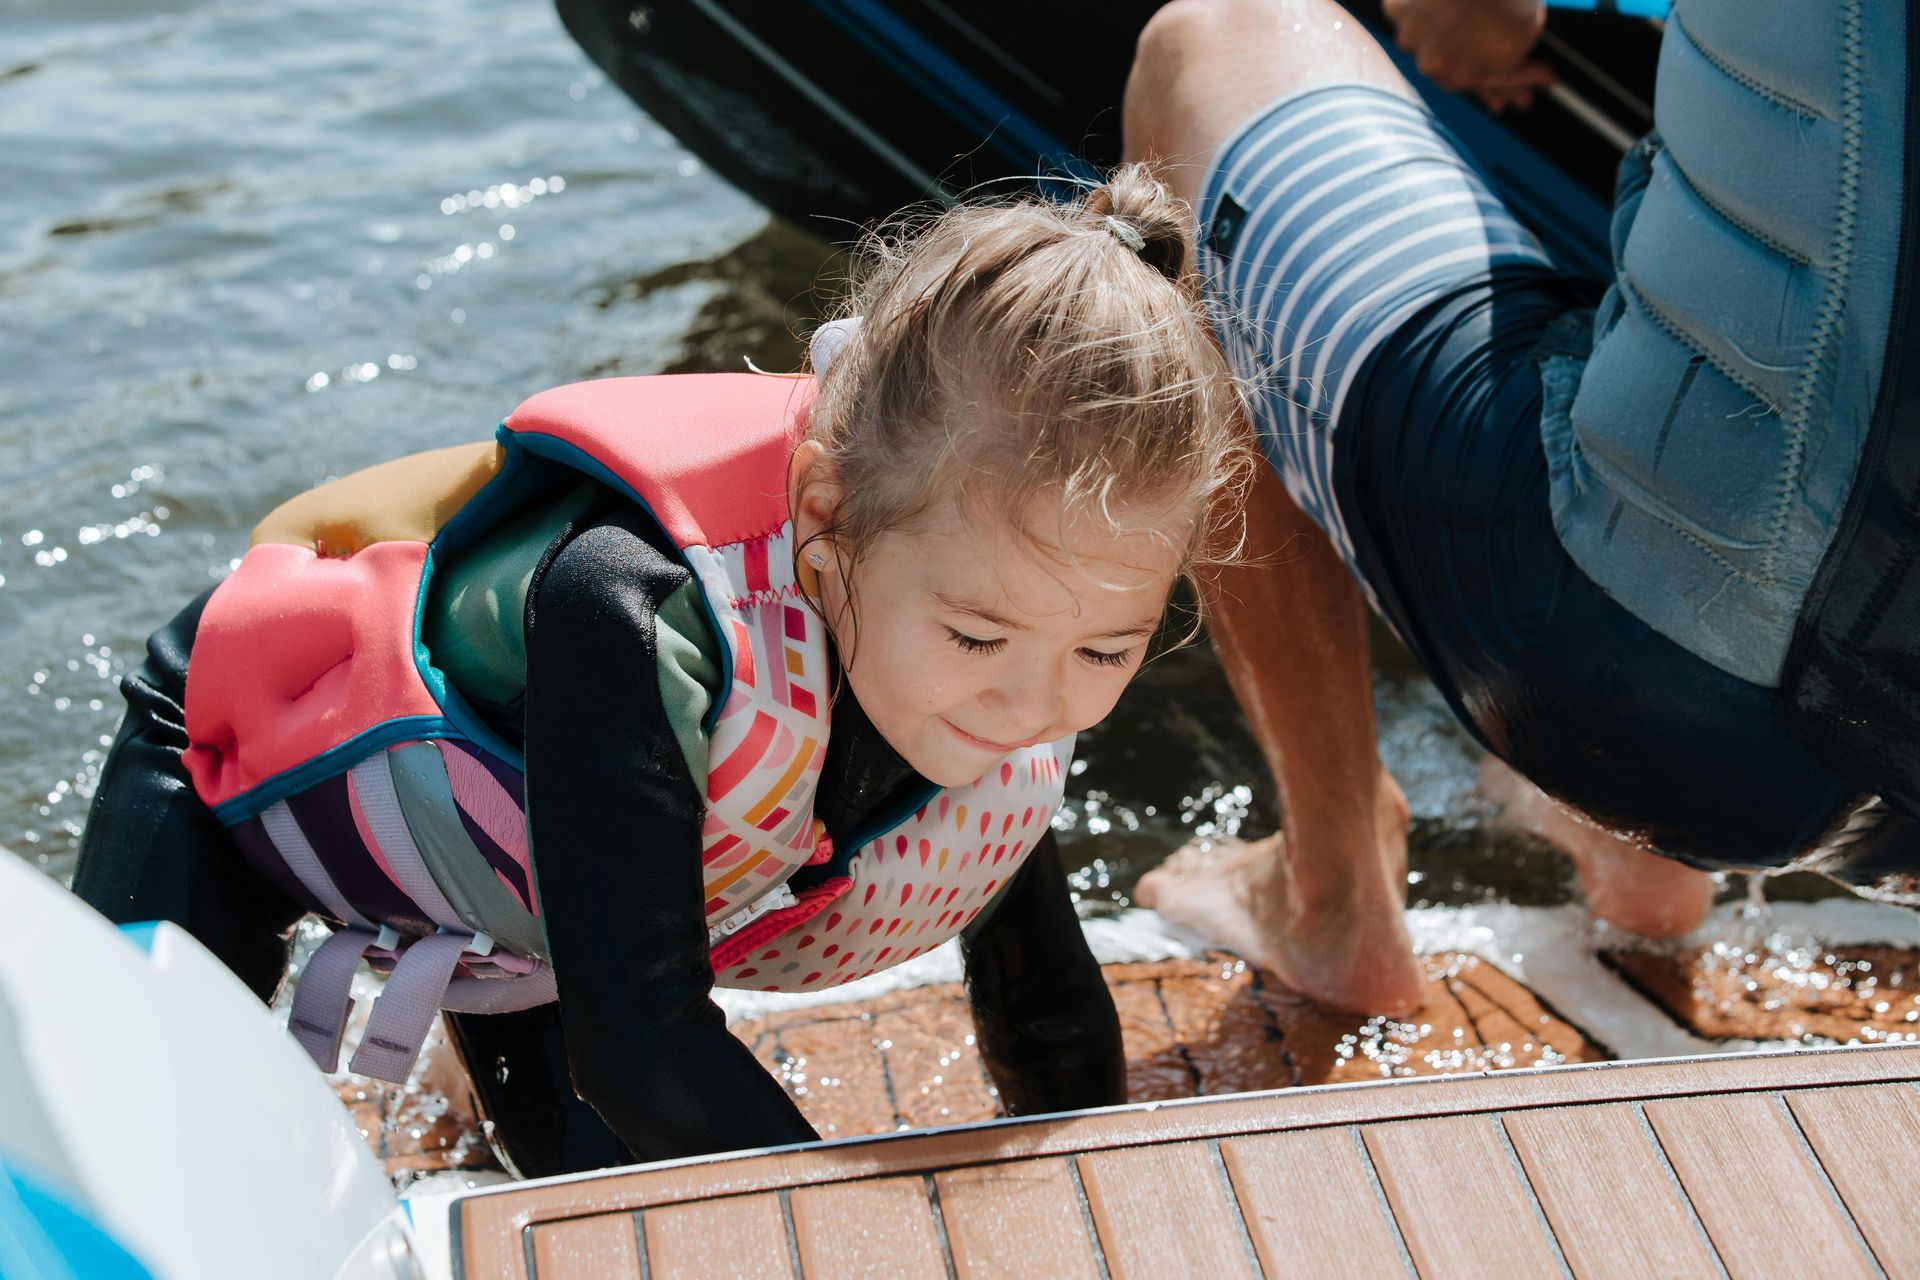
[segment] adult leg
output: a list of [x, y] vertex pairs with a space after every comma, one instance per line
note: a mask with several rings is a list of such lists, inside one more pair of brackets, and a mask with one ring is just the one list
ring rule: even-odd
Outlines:
[[1510, 829], [1531, 832], [1560, 848], [1574, 861], [1587, 903], [1596, 917], [1613, 926], [1650, 937], [1678, 937], [1694, 930], [1711, 908], [1716, 888], [1710, 874], [1634, 847], [1562, 805], [1495, 755], [1482, 761], [1479, 789], [1500, 808], [1498, 823]]
[[[1305, 994], [1338, 1006], [1385, 1013], [1410, 1013], [1425, 1001], [1425, 979], [1404, 924], [1407, 808], [1402, 793], [1377, 758], [1366, 613], [1361, 594], [1326, 535], [1296, 503], [1273, 470], [1262, 465], [1247, 500], [1247, 563], [1221, 570], [1202, 584], [1210, 635], [1280, 790], [1283, 830], [1269, 839], [1210, 851], [1189, 850], [1140, 882], [1141, 903], [1236, 950]], [[1177, 194], [1196, 206], [1211, 160], [1227, 137], [1259, 109], [1292, 91], [1355, 81], [1414, 96], [1384, 53], [1334, 0], [1178, 0], [1159, 11], [1143, 33], [1125, 103], [1126, 154], [1155, 162]]]
[[[1417, 1004], [1420, 986], [1399, 912], [1404, 891], [1405, 807], [1374, 751], [1368, 659], [1357, 591], [1332, 545], [1272, 475], [1250, 495], [1250, 565], [1227, 573], [1211, 592], [1209, 627], [1277, 780], [1286, 814], [1276, 839], [1209, 859], [1189, 856], [1142, 883], [1142, 899], [1173, 918], [1247, 951], [1307, 993], [1334, 1003], [1386, 1012]], [[1144, 34], [1126, 106], [1129, 155], [1165, 163], [1176, 190], [1196, 205], [1212, 159], [1228, 136], [1268, 102], [1328, 84], [1360, 82], [1409, 98], [1412, 92], [1371, 39], [1332, 3], [1183, 0], [1167, 7]], [[1705, 878], [1573, 824], [1542, 802], [1525, 812], [1552, 815], [1543, 835], [1567, 837], [1597, 909], [1625, 927], [1654, 932], [1685, 931], [1710, 900]], [[1517, 799], [1545, 800], [1522, 783], [1510, 789]], [[1299, 543], [1292, 560], [1283, 551], [1291, 538]]]
[[1202, 582], [1209, 634], [1280, 791], [1283, 829], [1264, 840], [1189, 847], [1140, 881], [1141, 903], [1229, 948], [1271, 972], [1288, 986], [1329, 1004], [1375, 1013], [1409, 1013], [1425, 1003], [1427, 982], [1404, 922], [1408, 809], [1402, 792], [1378, 760], [1365, 603], [1337, 553], [1268, 467], [1263, 466], [1247, 498], [1247, 563], [1218, 571]]
[[115, 924], [164, 919], [185, 928], [264, 1000], [271, 1000], [284, 975], [288, 959], [288, 932], [305, 909], [254, 868], [194, 790], [183, 763], [187, 742], [184, 708], [187, 666], [206, 596], [201, 596], [149, 639], [147, 661], [121, 683], [129, 707], [107, 759], [84, 833], [73, 891]]

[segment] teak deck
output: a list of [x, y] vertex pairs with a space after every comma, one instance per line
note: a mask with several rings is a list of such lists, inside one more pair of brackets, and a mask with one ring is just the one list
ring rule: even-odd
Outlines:
[[968, 1277], [1503, 1276], [1792, 1278], [1920, 1277], [1920, 1047], [1866, 1046], [1719, 1058], [1579, 1066], [1277, 1091], [823, 1144], [482, 1192], [458, 1202], [454, 1227], [461, 1276], [526, 1280], [750, 1275], [758, 1277]]

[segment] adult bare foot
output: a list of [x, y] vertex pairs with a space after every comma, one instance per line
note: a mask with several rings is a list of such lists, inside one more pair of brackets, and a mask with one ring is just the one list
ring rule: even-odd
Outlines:
[[1654, 938], [1678, 937], [1695, 930], [1711, 908], [1715, 889], [1711, 875], [1627, 843], [1573, 815], [1503, 762], [1489, 756], [1482, 766], [1480, 783], [1483, 794], [1502, 807], [1499, 825], [1536, 834], [1560, 848], [1573, 859], [1591, 911], [1609, 925]]
[[1248, 960], [1288, 987], [1316, 1001], [1345, 1010], [1401, 1016], [1422, 1008], [1428, 997], [1428, 979], [1413, 949], [1401, 909], [1404, 882], [1404, 854], [1398, 877], [1388, 884], [1358, 886], [1345, 905], [1303, 910], [1289, 899], [1285, 840], [1279, 834], [1257, 842], [1215, 837], [1192, 842], [1140, 880], [1135, 900], [1171, 921]]

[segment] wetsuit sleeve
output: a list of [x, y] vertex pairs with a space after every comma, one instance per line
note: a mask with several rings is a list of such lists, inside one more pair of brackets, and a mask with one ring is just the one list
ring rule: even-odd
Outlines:
[[574, 1086], [641, 1161], [810, 1140], [817, 1136], [779, 1085], [726, 1028], [723, 1012], [713, 1002], [699, 855], [702, 801], [672, 732], [656, 676], [655, 610], [688, 574], [649, 540], [644, 517], [636, 512], [607, 518], [556, 545], [534, 577], [527, 614], [528, 681], [525, 718], [528, 814], [537, 885]]
[[980, 1053], [1010, 1115], [1024, 1115], [1114, 1104], [1126, 1101], [1124, 1059], [1117, 1011], [1073, 909], [1055, 836], [1046, 832], [1014, 881], [961, 939], [967, 986]]

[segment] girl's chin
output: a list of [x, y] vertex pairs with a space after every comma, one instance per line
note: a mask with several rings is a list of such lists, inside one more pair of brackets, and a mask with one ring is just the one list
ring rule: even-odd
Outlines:
[[977, 753], [965, 753], [969, 758], [961, 759], [959, 753], [942, 753], [936, 757], [923, 759], [908, 758], [907, 762], [924, 778], [944, 788], [955, 788], [969, 786], [978, 781], [985, 769]]

